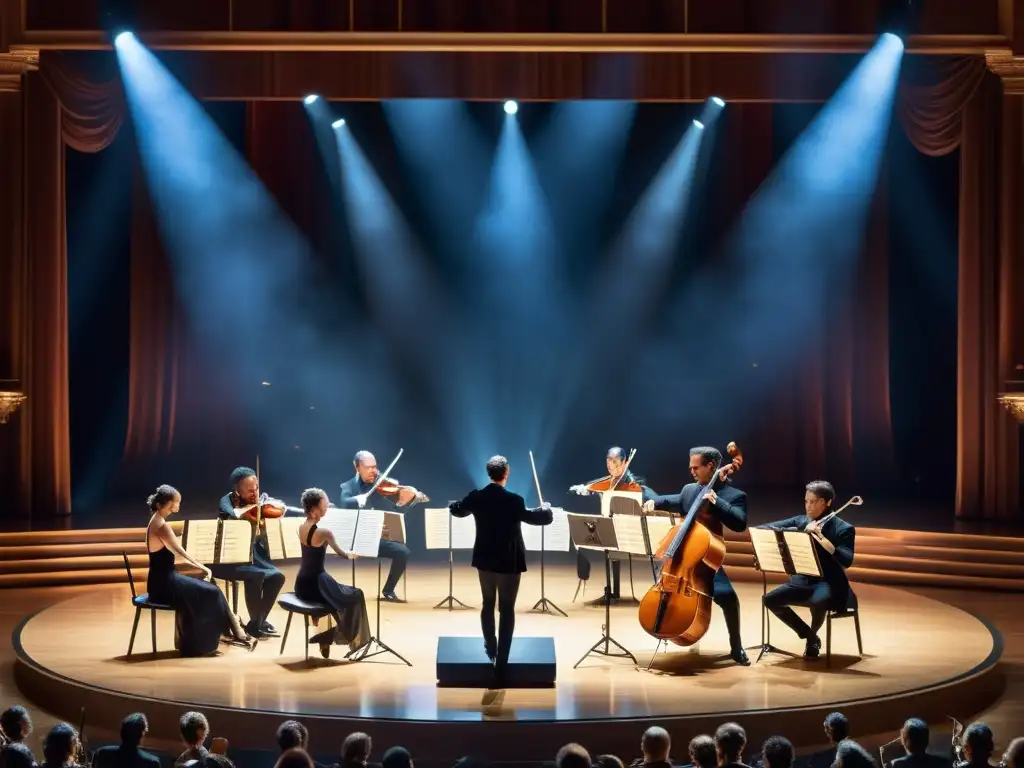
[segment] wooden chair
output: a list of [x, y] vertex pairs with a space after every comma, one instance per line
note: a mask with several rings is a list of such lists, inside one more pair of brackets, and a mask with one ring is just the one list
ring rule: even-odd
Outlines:
[[[286, 612], [288, 616], [282, 639], [280, 654], [283, 654], [287, 641], [292, 620], [294, 614], [300, 614], [304, 617], [305, 639], [304, 651], [305, 659], [308, 660], [310, 618], [320, 619], [326, 617], [330, 618], [333, 614], [333, 610], [325, 604], [306, 601], [300, 599], [292, 591], [280, 596], [277, 602], [278, 606]], [[329, 620], [328, 627], [332, 626]]]
[[156, 615], [158, 611], [175, 611], [172, 606], [158, 603], [151, 601], [146, 593], [138, 594], [136, 590], [129, 560], [126, 552], [122, 552], [131, 594], [131, 599], [135, 612], [134, 619], [127, 656], [131, 656], [142, 611], [145, 609], [151, 611], [152, 653], [157, 653], [156, 626]]
[[859, 656], [863, 656], [862, 638], [859, 620], [858, 601], [854, 592], [851, 587], [848, 596], [847, 604], [844, 609], [836, 610], [829, 610], [826, 615], [826, 668], [831, 666], [831, 651], [832, 621], [845, 618], [853, 618], [855, 627]]

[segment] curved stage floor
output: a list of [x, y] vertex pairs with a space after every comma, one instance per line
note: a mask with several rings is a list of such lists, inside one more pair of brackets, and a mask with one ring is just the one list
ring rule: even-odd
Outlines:
[[[479, 636], [477, 611], [432, 609], [448, 589], [447, 568], [410, 568], [410, 603], [383, 606], [381, 638], [414, 664], [410, 669], [388, 655], [355, 664], [317, 658], [303, 662], [301, 618], [297, 617], [283, 656], [279, 639], [263, 641], [254, 653], [227, 647], [219, 657], [183, 660], [174, 653], [172, 615], [158, 613], [158, 654], [153, 656], [145, 614], [131, 659], [125, 657], [133, 615], [126, 586], [103, 587], [55, 605], [27, 619], [14, 633], [19, 688], [37, 703], [74, 722], [82, 705], [87, 707], [90, 725], [114, 731], [123, 715], [138, 708], [149, 713], [154, 737], [174, 740], [177, 718], [185, 709], [200, 709], [210, 717], [216, 731], [241, 748], [271, 748], [273, 729], [288, 715], [299, 715], [314, 734], [326, 734], [320, 744], [335, 743], [345, 728], [376, 732], [387, 722], [388, 742], [404, 744], [423, 757], [449, 758], [488, 748], [496, 737], [510, 742], [503, 759], [529, 759], [552, 755], [565, 741], [578, 740], [600, 751], [634, 751], [642, 721], [666, 724], [680, 738], [711, 730], [725, 720], [738, 719], [747, 729], [751, 744], [780, 731], [803, 746], [820, 742], [822, 716], [839, 707], [857, 722], [858, 733], [895, 731], [908, 715], [942, 719], [954, 699], [957, 713], [977, 712], [1000, 695], [1003, 680], [994, 670], [1002, 649], [999, 634], [982, 620], [946, 604], [894, 588], [857, 584], [866, 657], [858, 659], [852, 619], [833, 623], [833, 665], [826, 669], [824, 657], [814, 662], [772, 654], [746, 669], [723, 657], [728, 647], [724, 623], [716, 608], [711, 629], [697, 650], [677, 649], [658, 656], [650, 673], [638, 670], [627, 660], [591, 656], [575, 671], [572, 666], [600, 636], [604, 610], [570, 603], [576, 580], [568, 568], [547, 569], [547, 595], [569, 613], [568, 618], [527, 612], [539, 594], [539, 575], [531, 570], [520, 589], [516, 634], [555, 636], [559, 678], [555, 689], [490, 692], [474, 689], [442, 689], [435, 686], [435, 648], [438, 635]], [[639, 628], [634, 606], [612, 608], [611, 634], [647, 665], [656, 643]], [[736, 583], [748, 647], [760, 639], [760, 584]], [[466, 567], [456, 574], [454, 594], [469, 605], [480, 605], [475, 573]], [[803, 644], [778, 621], [772, 621], [774, 644], [799, 654]], [[376, 569], [361, 565], [359, 586], [376, 585]], [[282, 629], [286, 620], [278, 609], [270, 619]]]

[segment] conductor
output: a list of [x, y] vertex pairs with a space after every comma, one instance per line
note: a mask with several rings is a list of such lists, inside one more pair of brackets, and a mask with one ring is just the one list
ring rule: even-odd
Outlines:
[[[449, 512], [456, 517], [475, 516], [476, 528], [472, 565], [477, 568], [482, 594], [481, 624], [486, 654], [494, 665], [495, 686], [503, 685], [513, 636], [515, 619], [514, 610], [522, 573], [526, 571], [525, 549], [520, 524], [547, 525], [554, 519], [549, 503], [533, 509], [528, 509], [522, 496], [506, 490], [505, 486], [509, 475], [509, 462], [504, 456], [494, 456], [487, 461], [486, 470], [491, 482], [484, 488], [470, 492], [466, 499], [449, 503]], [[499, 628], [496, 640], [494, 611], [496, 602], [499, 614]]]

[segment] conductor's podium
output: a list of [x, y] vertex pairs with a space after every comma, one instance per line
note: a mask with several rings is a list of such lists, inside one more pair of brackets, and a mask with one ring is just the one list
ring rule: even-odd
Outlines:
[[[493, 682], [493, 667], [485, 652], [482, 637], [442, 637], [438, 638], [436, 661], [438, 687], [489, 688]], [[556, 674], [556, 661], [554, 641], [552, 637], [514, 637], [505, 677], [505, 686], [511, 688], [549, 688], [555, 686]]]

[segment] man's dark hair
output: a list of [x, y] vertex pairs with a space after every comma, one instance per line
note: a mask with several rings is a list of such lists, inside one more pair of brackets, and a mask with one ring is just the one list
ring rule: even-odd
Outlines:
[[848, 739], [844, 739], [838, 743], [836, 755], [835, 764], [839, 768], [875, 768], [875, 763], [871, 754], [863, 747], [855, 741]]
[[627, 454], [623, 448], [619, 446], [614, 446], [608, 449], [607, 456], [609, 458], [615, 458], [623, 461], [627, 458]]
[[230, 482], [232, 487], [236, 487], [241, 481], [251, 476], [255, 476], [257, 474], [252, 468], [241, 466], [233, 470], [230, 477]]
[[604, 754], [596, 757], [593, 762], [594, 768], [625, 768], [623, 761], [617, 756], [609, 754]]
[[592, 763], [589, 752], [584, 747], [577, 743], [569, 743], [560, 748], [556, 756], [555, 761], [557, 768], [592, 768]]
[[138, 747], [141, 743], [143, 738], [148, 731], [148, 721], [144, 714], [140, 713], [133, 713], [124, 718], [121, 724], [120, 731], [120, 737], [123, 745], [133, 747]]
[[794, 749], [792, 743], [783, 736], [776, 735], [768, 738], [762, 745], [762, 756], [765, 768], [791, 768], [794, 761]]
[[700, 456], [703, 464], [714, 462], [719, 468], [723, 461], [723, 455], [718, 449], [708, 446], [699, 446], [689, 449], [689, 456]]
[[832, 712], [825, 718], [824, 725], [833, 744], [837, 744], [849, 736], [849, 722], [847, 717], [843, 714], [839, 712]]
[[967, 727], [963, 734], [963, 743], [965, 747], [970, 747], [971, 755], [970, 759], [972, 763], [985, 763], [994, 751], [994, 739], [992, 730], [988, 725], [982, 722], [974, 722]]
[[180, 732], [185, 743], [193, 746], [198, 740], [198, 733], [201, 729], [208, 735], [210, 731], [208, 720], [201, 712], [190, 711], [183, 714], [180, 719], [179, 724]]
[[[25, 708], [19, 705], [15, 705], [8, 708], [0, 714], [0, 730], [12, 741], [20, 741], [31, 732], [32, 725], [30, 716]], [[21, 730], [23, 722], [26, 727], [25, 733]]]
[[170, 502], [181, 494], [172, 486], [165, 484], [161, 484], [147, 499], [147, 504], [151, 511], [156, 511], [162, 506]]
[[300, 502], [303, 509], [308, 516], [310, 511], [319, 506], [322, 500], [326, 497], [326, 493], [322, 490], [318, 488], [309, 488], [304, 490], [301, 496]]
[[282, 753], [275, 764], [275, 768], [314, 768], [314, 764], [311, 758], [305, 750], [301, 748], [291, 748]]
[[671, 747], [671, 739], [667, 731], [663, 728], [659, 726], [651, 726], [645, 730], [641, 740], [641, 746], [644, 753], [645, 760], [649, 758], [653, 761], [667, 760]]
[[341, 757], [343, 762], [364, 762], [368, 759], [372, 749], [372, 741], [368, 734], [361, 732], [355, 732], [348, 735], [344, 740], [341, 747]]
[[294, 720], [288, 720], [281, 724], [278, 729], [276, 735], [277, 743], [282, 753], [293, 748], [301, 748], [305, 749], [308, 745], [308, 729], [301, 723]]
[[36, 768], [35, 757], [30, 748], [22, 742], [15, 742], [4, 746], [0, 752], [0, 768]]
[[710, 735], [704, 734], [700, 734], [692, 739], [689, 744], [688, 749], [689, 757], [692, 763], [700, 768], [716, 768], [717, 764], [717, 750], [715, 741]]
[[64, 723], [57, 723], [43, 740], [43, 753], [45, 762], [59, 766], [67, 762], [74, 753], [78, 734], [70, 724]]
[[930, 732], [928, 726], [923, 720], [916, 718], [910, 718], [904, 722], [901, 735], [904, 745], [910, 754], [923, 754], [927, 749], [930, 739]]
[[807, 484], [804, 488], [819, 498], [824, 500], [830, 505], [834, 501], [835, 493], [833, 486], [829, 482], [822, 480], [814, 480]]
[[502, 456], [493, 456], [487, 461], [486, 469], [488, 476], [492, 481], [499, 481], [505, 477], [508, 471], [509, 465], [508, 460]]
[[738, 762], [746, 744], [746, 732], [738, 723], [729, 722], [719, 726], [715, 733], [714, 739], [720, 762]]
[[410, 752], [403, 747], [397, 746], [393, 746], [387, 750], [384, 754], [381, 762], [382, 768], [411, 768], [412, 764], [412, 758]]

